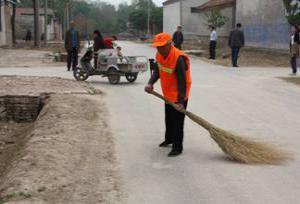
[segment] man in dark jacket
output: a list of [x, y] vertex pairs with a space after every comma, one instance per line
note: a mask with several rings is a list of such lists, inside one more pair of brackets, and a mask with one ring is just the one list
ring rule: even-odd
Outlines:
[[245, 44], [244, 32], [243, 32], [241, 28], [243, 26], [239, 23], [238, 23], [235, 29], [230, 32], [228, 44], [232, 51], [232, 66], [234, 67], [238, 67], [238, 59], [240, 48], [244, 46]]
[[72, 70], [74, 70], [78, 64], [78, 54], [80, 46], [80, 43], [79, 32], [75, 30], [75, 23], [76, 22], [72, 21], [70, 23], [70, 29], [66, 32], [65, 37], [65, 48], [67, 52], [68, 56], [67, 57], [67, 70], [70, 71], [72, 65]]
[[176, 48], [181, 50], [182, 48], [182, 46], [184, 39], [182, 31], [182, 27], [180, 25], [179, 27], [178, 25], [177, 30], [173, 35], [173, 41], [174, 45]]

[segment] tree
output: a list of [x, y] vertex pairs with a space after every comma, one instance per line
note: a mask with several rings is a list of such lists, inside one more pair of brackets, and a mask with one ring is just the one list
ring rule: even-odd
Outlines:
[[39, 17], [39, 0], [33, 0], [34, 16], [34, 43], [35, 47], [40, 47], [40, 34]]
[[147, 1], [149, 0], [136, 0], [134, 5], [133, 6], [133, 10], [130, 14], [129, 16], [129, 20], [134, 29], [138, 30], [139, 31], [146, 32], [147, 28], [148, 12], [148, 6], [150, 10], [150, 31], [151, 29], [153, 34], [154, 30], [162, 31], [163, 17], [163, 12], [162, 7], [158, 7], [151, 1], [153, 0]]
[[118, 29], [120, 32], [124, 31], [128, 29], [128, 25], [130, 13], [133, 11], [134, 7], [127, 4], [127, 3], [123, 3], [119, 5], [117, 12]]
[[153, 26], [153, 33], [157, 33], [162, 31], [163, 29], [163, 8], [161, 7], [156, 7], [154, 8], [153, 9], [151, 15], [152, 15], [151, 22], [151, 23]]
[[225, 16], [222, 15], [219, 9], [212, 9], [205, 13], [205, 14], [207, 21], [206, 25], [210, 28], [212, 27], [219, 28], [223, 27], [229, 20], [229, 18]]
[[298, 24], [300, 24], [300, 0], [283, 0], [286, 10], [286, 17], [289, 23], [293, 25]]
[[134, 10], [134, 11], [130, 13], [129, 20], [133, 27], [134, 28], [140, 31], [145, 32], [147, 28], [147, 14], [144, 10], [140, 10], [140, 9], [138, 10]]
[[16, 20], [15, 21], [16, 17], [16, 8], [17, 0], [13, 0], [12, 3], [12, 14], [11, 21], [12, 37], [12, 42], [14, 47], [16, 44], [16, 28], [15, 24]]
[[18, 7], [22, 7], [23, 8], [28, 7], [32, 8], [33, 6], [33, 0], [21, 0], [18, 5]]

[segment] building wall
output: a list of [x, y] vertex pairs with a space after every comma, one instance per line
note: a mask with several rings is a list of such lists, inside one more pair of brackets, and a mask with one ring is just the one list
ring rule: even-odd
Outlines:
[[[188, 36], [209, 36], [210, 32], [210, 31], [207, 25], [207, 19], [204, 12], [198, 13], [191, 13], [191, 8], [194, 7], [198, 6], [208, 1], [206, 0], [187, 0], [189, 1], [184, 1], [182, 10], [183, 14], [183, 24], [185, 32]], [[229, 18], [229, 20], [223, 27], [218, 29], [217, 31], [219, 36], [228, 36], [229, 33], [232, 27], [232, 7], [228, 7], [221, 10], [222, 15], [223, 15]]]
[[[27, 32], [27, 30], [31, 30], [32, 36], [33, 38], [34, 36], [34, 16], [32, 15], [21, 15], [16, 17], [16, 26], [17, 24], [16, 35], [17, 39], [25, 39], [26, 34]], [[40, 17], [39, 19], [40, 23], [39, 24], [40, 28], [40, 32], [42, 35], [43, 23], [43, 18]]]
[[[16, 31], [16, 35], [17, 39], [24, 39], [26, 35], [27, 31], [27, 30], [31, 30], [33, 36], [31, 37], [34, 37], [34, 16], [32, 15], [20, 15], [16, 17], [16, 27], [17, 27]], [[58, 39], [61, 39], [58, 37], [62, 34], [59, 32], [55, 34], [56, 31], [59, 31], [54, 27], [56, 26], [53, 20], [48, 25], [48, 30], [47, 37], [48, 35], [48, 40], [52, 40], [56, 38], [55, 37]], [[44, 25], [45, 21], [44, 16], [41, 15], [39, 19], [40, 33], [41, 34], [45, 33], [44, 32]]]
[[5, 23], [6, 31], [5, 29], [6, 41], [6, 45], [7, 45], [11, 46], [12, 44], [12, 33], [11, 22], [12, 10], [12, 6], [13, 5], [9, 4], [8, 5], [4, 7], [5, 13]]
[[[178, 25], [182, 25], [184, 34], [186, 39], [201, 39], [210, 35], [210, 31], [206, 24], [206, 18], [204, 13], [192, 13], [191, 10], [192, 7], [197, 7], [207, 2], [209, 0], [184, 0], [182, 1], [167, 5], [164, 6], [164, 10], [163, 14], [164, 16], [163, 23], [165, 32], [173, 33], [176, 29]], [[219, 36], [227, 37], [232, 27], [232, 10], [231, 6], [226, 8], [222, 9], [221, 13], [229, 18], [229, 20], [224, 27], [218, 30]]]
[[0, 45], [12, 45], [12, 38], [11, 21], [11, 7], [7, 5], [2, 4], [1, 9], [1, 20], [2, 28], [0, 32]]
[[180, 15], [180, 2], [175, 2], [177, 3], [170, 4], [163, 7], [163, 31], [172, 34], [177, 28], [177, 26], [181, 24]]
[[2, 6], [0, 6], [1, 12], [0, 11], [1, 15], [1, 23], [0, 38], [0, 46], [5, 45], [6, 43], [6, 39], [5, 35], [6, 37], [5, 30], [6, 30], [5, 27], [5, 22], [4, 11], [4, 7]]
[[289, 45], [289, 33], [290, 27], [285, 18], [285, 11], [284, 6], [282, 0], [243, 0], [237, 0], [237, 22], [241, 22], [244, 28], [246, 41], [246, 45], [249, 46], [267, 48], [288, 49]]

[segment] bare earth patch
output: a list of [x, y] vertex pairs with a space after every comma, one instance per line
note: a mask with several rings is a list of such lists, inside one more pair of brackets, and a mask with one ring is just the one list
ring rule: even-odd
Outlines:
[[296, 85], [299, 85], [300, 87], [300, 77], [281, 77], [279, 78], [288, 82], [292, 83]]
[[53, 52], [49, 51], [36, 50], [26, 49], [6, 49], [0, 48], [0, 68], [17, 67], [37, 67], [62, 66], [65, 64], [63, 63], [54, 62]]
[[[242, 48], [240, 54], [239, 61], [239, 65], [242, 67], [289, 67], [289, 56], [288, 52], [279, 52], [267, 50], [262, 50], [251, 48]], [[231, 50], [228, 48], [217, 48], [217, 56], [216, 60], [209, 60], [209, 53], [208, 46], [206, 47], [202, 46], [200, 49], [205, 51], [201, 58], [202, 60], [210, 63], [224, 66], [231, 67]], [[223, 56], [227, 56], [224, 59]]]
[[0, 76], [0, 95], [7, 95], [22, 94], [33, 95], [43, 93], [54, 93], [58, 94], [69, 93], [87, 94], [96, 92], [99, 93], [99, 91], [93, 89], [88, 83], [84, 82], [78, 82], [74, 80], [63, 79], [56, 77], [38, 77], [16, 76]]
[[[51, 94], [47, 100], [37, 120], [33, 123], [18, 124], [14, 123], [0, 123], [0, 152], [6, 152], [0, 155], [1, 164], [6, 161], [6, 165], [0, 165], [1, 174], [0, 181], [0, 202], [11, 203], [122, 203], [121, 183], [115, 156], [114, 143], [107, 122], [107, 110], [102, 100], [102, 95], [90, 95], [91, 90], [87, 87], [74, 81], [55, 78], [32, 78], [33, 85], [29, 87], [28, 82], [30, 77], [26, 77], [22, 82], [22, 77], [12, 77], [8, 79], [1, 79], [1, 88], [6, 80], [15, 86], [9, 86], [17, 93], [18, 86], [22, 94], [34, 94], [59, 91], [59, 94]], [[55, 83], [67, 85], [57, 90]], [[69, 89], [73, 89], [74, 93], [70, 93]], [[34, 86], [39, 87], [32, 90]]]

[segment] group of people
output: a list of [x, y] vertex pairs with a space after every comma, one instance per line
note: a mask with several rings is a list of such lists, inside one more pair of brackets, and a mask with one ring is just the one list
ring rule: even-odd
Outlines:
[[[231, 31], [229, 36], [228, 45], [231, 49], [231, 53], [232, 65], [234, 67], [238, 67], [238, 58], [240, 49], [245, 45], [245, 42], [244, 33], [242, 29], [242, 25], [238, 22], [235, 29]], [[209, 59], [213, 59], [212, 60], [216, 59], [216, 51], [218, 35], [217, 36], [216, 28], [212, 26], [211, 29], [210, 37], [209, 50]], [[173, 35], [173, 36], [172, 40], [174, 45], [177, 49], [181, 50], [184, 39], [182, 31], [182, 26], [178, 26], [176, 31]]]
[[[244, 33], [242, 29], [242, 25], [243, 24], [239, 23], [235, 26], [237, 27], [231, 31], [229, 35], [228, 41], [228, 45], [231, 49], [231, 56], [232, 66], [234, 67], [238, 67], [238, 59], [240, 50], [245, 44], [245, 40]], [[215, 60], [216, 58], [216, 49], [218, 36], [216, 30], [216, 28], [212, 26], [211, 28], [210, 41], [209, 49], [210, 51], [210, 55], [209, 59]]]
[[[78, 55], [80, 48], [80, 37], [79, 33], [75, 28], [75, 22], [71, 20], [70, 25], [70, 29], [66, 32], [65, 37], [65, 48], [67, 52], [67, 70], [70, 71], [71, 69], [74, 70], [78, 64]], [[98, 55], [98, 51], [104, 49], [113, 49], [114, 45], [113, 41], [117, 40], [117, 36], [107, 37], [103, 37], [100, 31], [96, 29], [93, 33], [93, 41], [94, 61], [94, 66], [96, 69], [97, 65]], [[121, 47], [117, 47], [118, 56], [121, 52]]]

